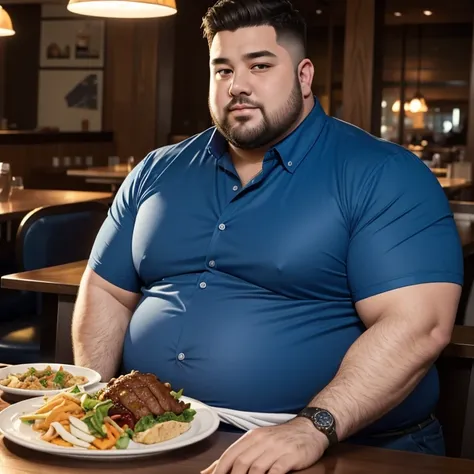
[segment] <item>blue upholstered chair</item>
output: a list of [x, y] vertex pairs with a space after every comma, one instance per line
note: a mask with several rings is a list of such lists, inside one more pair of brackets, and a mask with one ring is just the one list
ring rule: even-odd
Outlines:
[[[87, 259], [98, 231], [106, 217], [108, 209], [107, 205], [97, 202], [84, 202], [39, 208], [29, 213], [22, 221], [17, 232], [16, 243], [16, 249], [19, 271], [28, 271], [72, 262]], [[42, 299], [40, 294], [22, 292], [22, 298], [33, 298], [36, 303], [32, 312], [17, 316], [7, 321], [0, 321], [0, 361], [11, 364], [35, 362], [41, 362], [39, 339], [41, 323]]]

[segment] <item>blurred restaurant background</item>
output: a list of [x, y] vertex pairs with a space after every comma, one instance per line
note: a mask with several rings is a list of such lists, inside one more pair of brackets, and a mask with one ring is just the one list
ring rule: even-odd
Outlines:
[[[92, 15], [83, 0], [0, 0], [0, 347], [0, 362], [10, 364], [40, 361], [72, 362], [70, 327], [75, 298], [93, 240], [123, 179], [152, 149], [181, 141], [212, 126], [207, 104], [209, 76], [207, 43], [201, 35], [201, 19], [214, 0], [125, 0], [128, 15], [147, 15], [151, 18], [114, 18], [121, 15], [112, 1], [101, 17]], [[308, 51], [316, 69], [313, 89], [326, 112], [386, 140], [395, 142], [412, 151], [435, 173], [449, 200], [459, 231], [465, 255], [465, 282], [452, 342], [438, 362], [442, 390], [438, 416], [444, 423], [448, 455], [474, 458], [474, 305], [471, 291], [474, 278], [474, 196], [472, 187], [474, 152], [474, 0], [293, 0], [308, 22]]]

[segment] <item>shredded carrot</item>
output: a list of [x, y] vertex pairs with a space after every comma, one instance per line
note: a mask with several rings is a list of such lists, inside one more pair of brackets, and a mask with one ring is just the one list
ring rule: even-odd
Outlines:
[[108, 423], [106, 423], [106, 425], [108, 429], [115, 438], [118, 439], [120, 436], [120, 434], [116, 428], [112, 425]]
[[96, 439], [91, 443], [96, 447], [101, 450], [106, 450], [111, 448], [115, 445], [116, 441], [115, 438], [108, 438], [104, 439]]
[[54, 439], [50, 441], [50, 443], [61, 446], [66, 447], [70, 447], [74, 446], [72, 444], [68, 442], [63, 440], [64, 439], [57, 437], [59, 438], [54, 438]]

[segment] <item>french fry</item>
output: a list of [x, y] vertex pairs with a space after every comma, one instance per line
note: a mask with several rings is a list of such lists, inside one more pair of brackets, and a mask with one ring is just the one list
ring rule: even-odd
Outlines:
[[50, 411], [57, 406], [61, 405], [63, 402], [63, 400], [58, 398], [58, 399], [51, 402], [51, 401], [46, 404], [39, 409], [34, 413], [38, 414], [42, 414], [46, 413]]

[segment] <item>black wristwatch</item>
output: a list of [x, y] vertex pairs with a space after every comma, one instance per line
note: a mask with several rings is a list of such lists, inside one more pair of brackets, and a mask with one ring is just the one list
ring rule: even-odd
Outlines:
[[329, 440], [330, 446], [338, 443], [338, 439], [336, 431], [336, 423], [334, 417], [330, 412], [326, 410], [321, 408], [311, 407], [307, 407], [297, 414], [298, 417], [303, 417], [307, 418], [311, 420], [316, 429], [325, 434]]

